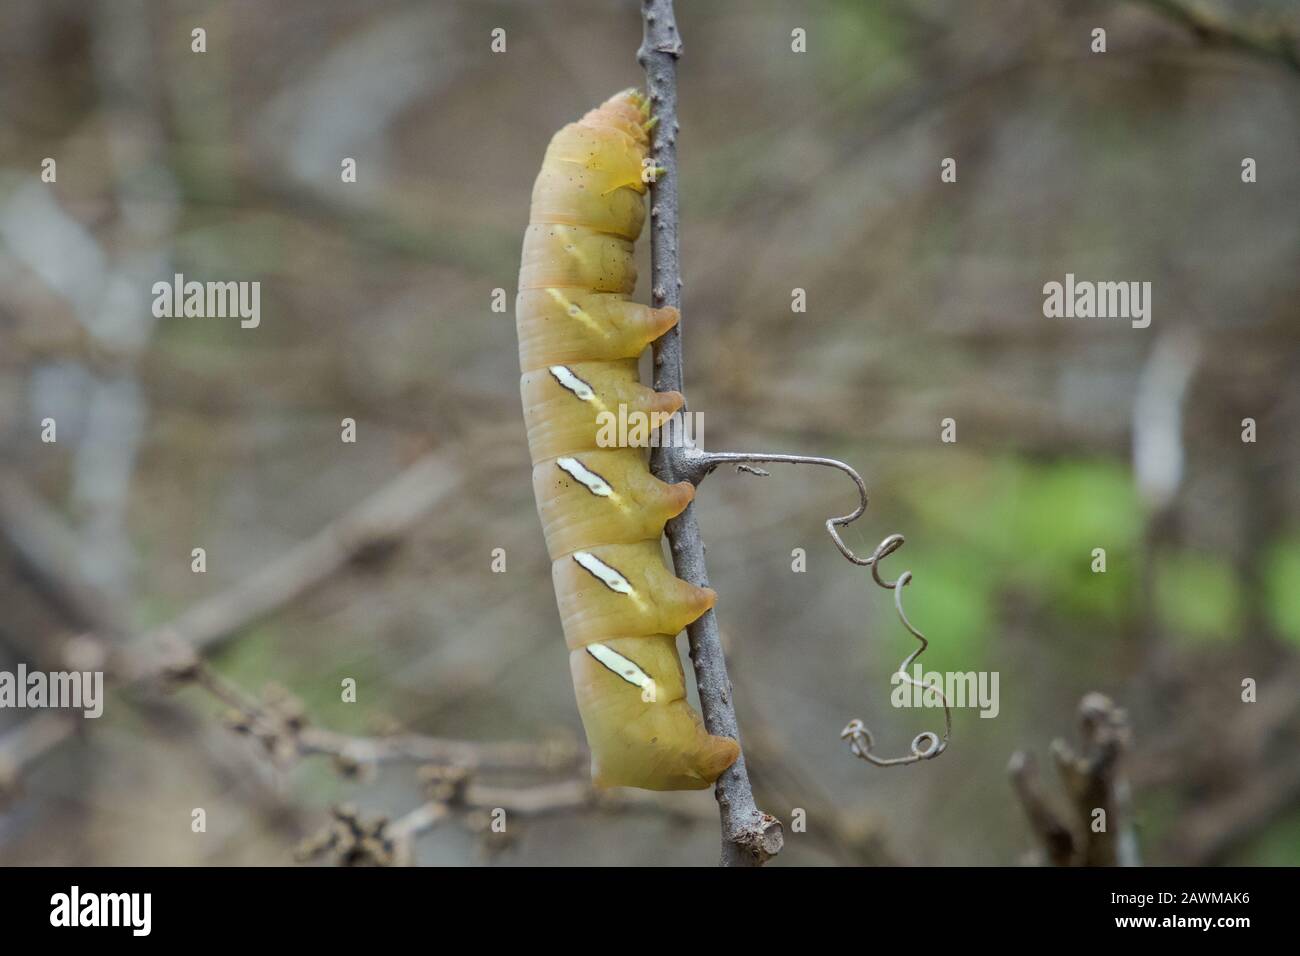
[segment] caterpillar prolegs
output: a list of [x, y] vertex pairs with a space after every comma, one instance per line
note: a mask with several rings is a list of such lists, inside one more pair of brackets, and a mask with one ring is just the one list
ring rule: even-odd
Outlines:
[[591, 751], [593, 780], [599, 785], [665, 790], [705, 788], [736, 760], [740, 749], [734, 739], [710, 735], [685, 699], [685, 681], [674, 636], [715, 604], [716, 593], [675, 578], [664, 562], [660, 545], [665, 523], [685, 509], [695, 494], [691, 483], [666, 484], [650, 474], [644, 448], [600, 446], [600, 412], [672, 413], [684, 404], [680, 393], [658, 393], [639, 383], [637, 365], [644, 348], [678, 322], [675, 308], [655, 309], [629, 301], [637, 277], [631, 254], [645, 220], [646, 103], [635, 92], [626, 90], [562, 129], [551, 140], [532, 194], [530, 221], [524, 237], [516, 310], [522, 377], [521, 390], [537, 505], [543, 525], [579, 709]]

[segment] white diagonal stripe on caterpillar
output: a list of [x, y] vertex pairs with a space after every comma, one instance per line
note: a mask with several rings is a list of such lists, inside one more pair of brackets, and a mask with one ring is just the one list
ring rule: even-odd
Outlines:
[[601, 497], [616, 497], [612, 488], [604, 478], [589, 469], [577, 459], [572, 457], [561, 457], [556, 460], [557, 466], [580, 483], [592, 494]]
[[633, 661], [602, 643], [594, 643], [586, 646], [586, 652], [608, 669], [629, 683], [643, 690], [649, 687], [654, 688], [655, 681]]
[[635, 591], [625, 577], [618, 571], [602, 561], [590, 552], [582, 551], [575, 551], [572, 558], [582, 567], [605, 584], [610, 590], [627, 595], [633, 595]]
[[605, 497], [623, 513], [628, 514], [631, 509], [628, 503], [612, 487], [603, 477], [587, 468], [577, 458], [564, 456], [556, 460], [557, 467], [579, 482], [592, 494], [599, 497]]
[[587, 551], [575, 551], [572, 556], [577, 563], [613, 591], [630, 597], [640, 610], [645, 610], [646, 604], [644, 600], [620, 572]]
[[562, 387], [571, 392], [582, 401], [593, 401], [596, 396], [590, 385], [575, 374], [565, 365], [552, 365], [547, 368], [550, 373]]

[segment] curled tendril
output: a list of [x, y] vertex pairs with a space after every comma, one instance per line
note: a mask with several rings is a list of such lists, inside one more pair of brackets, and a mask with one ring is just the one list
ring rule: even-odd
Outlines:
[[[841, 738], [850, 741], [850, 750], [856, 756], [877, 766], [893, 766], [907, 764], [936, 757], [947, 748], [951, 734], [951, 714], [950, 703], [939, 685], [926, 685], [906, 672], [928, 646], [928, 640], [909, 620], [902, 604], [902, 590], [912, 579], [911, 571], [903, 571], [895, 581], [889, 583], [881, 578], [879, 567], [882, 559], [900, 548], [905, 541], [901, 534], [893, 534], [882, 541], [869, 560], [873, 579], [880, 587], [894, 591], [895, 608], [903, 626], [918, 640], [919, 645], [900, 665], [897, 673], [902, 682], [918, 687], [935, 695], [944, 704], [945, 728], [942, 738], [930, 730], [920, 733], [911, 741], [910, 755], [896, 758], [880, 758], [871, 753], [875, 740], [861, 720], [854, 718], [841, 732]], [[832, 522], [828, 520], [828, 528], [832, 528]]]
[[881, 587], [894, 592], [894, 602], [898, 617], [906, 629], [920, 644], [900, 665], [897, 673], [901, 681], [933, 694], [944, 705], [945, 729], [942, 737], [931, 731], [920, 732], [911, 742], [910, 754], [894, 758], [882, 758], [873, 754], [874, 737], [860, 719], [852, 719], [841, 732], [841, 739], [847, 740], [854, 755], [876, 766], [898, 766], [934, 758], [946, 751], [951, 735], [951, 712], [950, 703], [939, 685], [927, 685], [909, 675], [907, 670], [928, 647], [928, 640], [909, 620], [902, 603], [902, 591], [913, 580], [911, 571], [904, 571], [891, 583], [880, 576], [880, 562], [901, 548], [905, 540], [901, 534], [892, 534], [885, 538], [867, 558], [860, 557], [842, 539], [838, 529], [854, 522], [864, 514], [869, 504], [869, 496], [864, 480], [849, 464], [835, 459], [811, 456], [697, 451], [691, 458], [691, 480], [696, 483], [722, 463], [736, 464], [737, 469], [761, 476], [767, 476], [762, 469], [750, 467], [750, 463], [810, 464], [834, 468], [847, 474], [855, 483], [860, 499], [857, 509], [848, 514], [826, 520], [826, 529], [840, 553], [853, 564], [870, 568], [873, 580]]

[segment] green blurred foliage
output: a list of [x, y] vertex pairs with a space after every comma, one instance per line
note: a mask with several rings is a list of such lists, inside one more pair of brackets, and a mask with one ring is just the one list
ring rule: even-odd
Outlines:
[[1245, 865], [1268, 866], [1294, 866], [1296, 860], [1300, 858], [1300, 814], [1294, 813], [1270, 828], [1262, 838], [1256, 840], [1241, 863]]
[[1270, 551], [1265, 562], [1265, 581], [1267, 597], [1267, 607], [1272, 625], [1279, 634], [1296, 643], [1300, 643], [1300, 537], [1280, 540]]
[[[928, 472], [935, 477], [909, 483], [900, 489], [922, 525], [914, 537], [922, 543], [909, 553], [910, 564], [927, 582], [925, 601], [926, 624], [946, 637], [944, 655], [976, 656], [994, 624], [995, 601], [999, 592], [1015, 590], [1067, 616], [1110, 623], [1121, 621], [1134, 605], [1134, 551], [1140, 521], [1139, 504], [1126, 469], [1116, 462], [1100, 460], [1069, 460], [1045, 464], [1009, 456], [994, 461], [967, 459]], [[1092, 572], [1094, 548], [1106, 549], [1106, 573]]]
[[1160, 621], [1175, 637], [1194, 642], [1233, 640], [1239, 634], [1242, 610], [1242, 597], [1239, 584], [1228, 562], [1201, 554], [1183, 551], [1159, 556], [1156, 564], [1155, 583], [1155, 602]]
[[[843, 0], [827, 9], [816, 33], [816, 43], [825, 44], [826, 68], [821, 75], [842, 87], [847, 83], [860, 94], [886, 90], [900, 84], [914, 74], [919, 67], [913, 58], [906, 54], [906, 39], [904, 22], [884, 5], [859, 3], [852, 0]], [[872, 70], [862, 70], [862, 63], [872, 63]]]

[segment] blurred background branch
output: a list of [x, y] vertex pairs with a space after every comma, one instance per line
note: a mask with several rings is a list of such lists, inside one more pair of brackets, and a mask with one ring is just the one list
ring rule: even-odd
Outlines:
[[1043, 859], [1054, 866], [1140, 866], [1137, 842], [1131, 819], [1129, 786], [1122, 762], [1131, 745], [1127, 715], [1103, 694], [1088, 693], [1079, 704], [1080, 746], [1078, 752], [1063, 739], [1053, 741], [1051, 752], [1068, 801], [1069, 815], [1060, 815], [1042, 788], [1033, 755], [1020, 750], [1013, 755], [1009, 767], [1012, 783], [1040, 846]]
[[1280, 24], [1265, 26], [1254, 26], [1243, 23], [1231, 14], [1215, 14], [1205, 6], [1181, 0], [1135, 0], [1142, 5], [1146, 6], [1190, 30], [1199, 41], [1211, 46], [1219, 46], [1243, 52], [1282, 64], [1300, 74], [1300, 35]]

